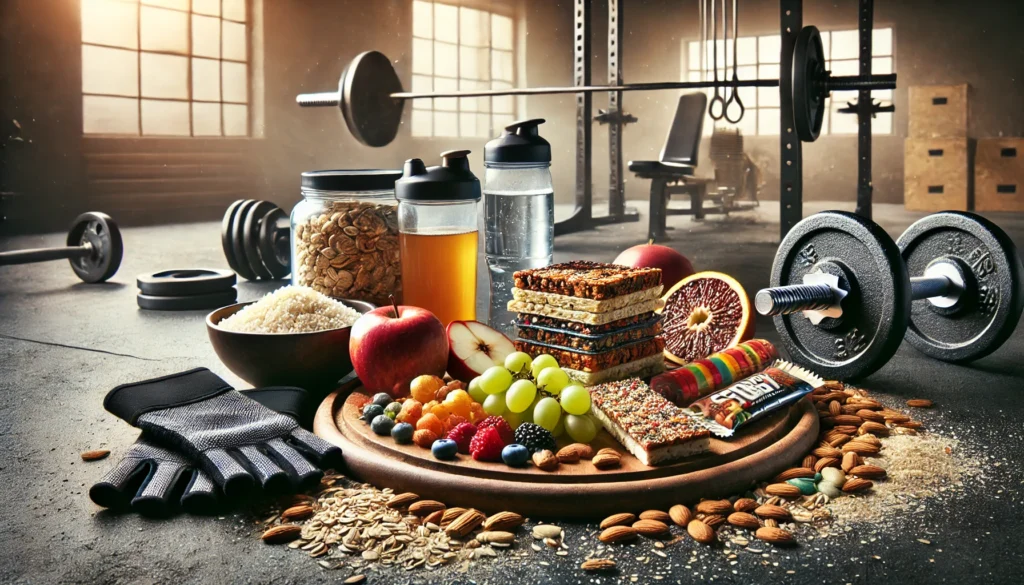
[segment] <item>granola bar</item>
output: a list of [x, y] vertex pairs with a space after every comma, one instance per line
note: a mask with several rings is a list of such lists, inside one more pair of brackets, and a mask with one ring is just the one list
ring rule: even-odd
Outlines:
[[604, 300], [637, 292], [661, 285], [661, 270], [654, 268], [632, 268], [619, 265], [586, 261], [573, 261], [540, 268], [517, 271], [514, 274], [515, 288], [597, 300]]
[[654, 299], [602, 313], [568, 309], [546, 304], [540, 304], [512, 299], [508, 302], [507, 307], [509, 311], [520, 313], [529, 313], [553, 318], [561, 320], [569, 320], [592, 325], [602, 325], [638, 315], [649, 313], [662, 307], [661, 299]]
[[647, 338], [653, 337], [661, 333], [660, 319], [656, 319], [649, 323], [629, 327], [607, 333], [596, 335], [582, 335], [569, 331], [541, 326], [535, 326], [519, 325], [518, 338], [526, 340], [554, 346], [559, 348], [594, 353], [611, 349]]
[[598, 335], [637, 325], [642, 323], [646, 323], [655, 318], [655, 313], [647, 312], [599, 325], [594, 325], [573, 321], [564, 320], [545, 316], [522, 313], [518, 313], [516, 324], [521, 327], [526, 326], [544, 327], [558, 329], [583, 335]]
[[547, 353], [551, 355], [565, 368], [587, 372], [595, 372], [639, 359], [654, 355], [661, 355], [664, 347], [664, 341], [659, 337], [643, 340], [600, 353], [590, 354], [569, 350], [555, 348], [520, 339], [515, 340], [514, 344], [517, 350], [527, 353], [534, 357], [543, 353]]
[[572, 310], [603, 313], [633, 305], [639, 303], [654, 300], [659, 300], [663, 288], [660, 284], [653, 287], [608, 299], [599, 300], [514, 288], [512, 290], [514, 300], [531, 303], [538, 305], [545, 305]]
[[585, 372], [562, 367], [570, 379], [584, 386], [588, 386], [621, 380], [632, 377], [647, 379], [665, 371], [665, 363], [662, 354], [656, 354], [595, 372]]

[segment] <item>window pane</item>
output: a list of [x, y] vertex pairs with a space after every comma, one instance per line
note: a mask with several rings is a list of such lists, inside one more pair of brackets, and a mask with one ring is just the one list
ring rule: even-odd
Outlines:
[[247, 68], [245, 64], [229, 62], [222, 62], [222, 84], [223, 100], [227, 102], [240, 102], [244, 103], [248, 101]]
[[492, 128], [494, 131], [494, 133], [498, 133], [498, 129], [502, 129], [510, 124], [515, 121], [514, 116], [505, 114], [495, 114], [492, 118]]
[[[434, 78], [434, 87], [436, 91], [454, 91], [458, 89], [458, 80], [445, 78]], [[435, 105], [434, 106], [436, 110], [458, 111], [458, 98], [434, 98]]]
[[111, 94], [129, 96], [138, 96], [138, 53], [134, 51], [93, 46], [89, 45], [82, 45], [82, 92], [89, 93]]
[[884, 57], [880, 58], [872, 58], [872, 74], [887, 74], [892, 73], [892, 58], [888, 57]]
[[413, 36], [429, 39], [433, 37], [433, 21], [432, 17], [433, 13], [432, 3], [417, 0], [413, 2]]
[[454, 78], [458, 76], [458, 71], [457, 67], [458, 59], [458, 54], [457, 45], [434, 41], [434, 61], [435, 75], [450, 77]]
[[460, 126], [459, 128], [460, 136], [465, 137], [474, 137], [481, 136], [476, 127], [476, 113], [460, 113]]
[[690, 71], [688, 74], [688, 81], [692, 82], [696, 82], [703, 81], [701, 71]]
[[460, 8], [460, 44], [465, 45], [479, 47], [485, 47], [489, 45], [490, 37], [490, 32], [489, 13], [478, 10], [466, 8]]
[[737, 56], [739, 65], [756, 65], [758, 61], [757, 54], [757, 39], [753, 37], [740, 37], [737, 42]]
[[[468, 98], [459, 98], [460, 103], [459, 107], [462, 112], [470, 112], [489, 111], [489, 104], [490, 98], [486, 97], [470, 97]], [[459, 85], [461, 90], [470, 90], [489, 89], [489, 83], [485, 81], [467, 80], [461, 80]]]
[[125, 134], [138, 135], [138, 100], [131, 98], [103, 97], [98, 96], [83, 96], [83, 132], [89, 134]]
[[413, 137], [428, 137], [432, 135], [432, 125], [433, 113], [428, 110], [413, 110], [411, 121], [411, 132]]
[[241, 61], [247, 60], [247, 50], [246, 25], [227, 21], [223, 21], [223, 26], [222, 30], [223, 38], [223, 58]]
[[189, 8], [188, 0], [142, 0], [141, 4], [169, 8], [178, 10], [187, 11]]
[[221, 135], [221, 105], [217, 103], [197, 103], [192, 103], [192, 123], [194, 136], [217, 136]]
[[[766, 106], [779, 107], [779, 89], [774, 87], [766, 87], [764, 88], [758, 88], [758, 107]], [[758, 69], [758, 77], [764, 79], [776, 79], [779, 77], [780, 69], [778, 65], [761, 65]]]
[[134, 4], [110, 0], [82, 0], [81, 7], [81, 16], [82, 38], [83, 42], [134, 48], [138, 48], [138, 18], [137, 13], [138, 7]]
[[458, 114], [451, 112], [434, 112], [434, 124], [433, 135], [438, 136], [451, 137], [458, 136]]
[[823, 53], [826, 57], [827, 61], [830, 57], [830, 48], [831, 34], [826, 31], [820, 33], [820, 37], [822, 42], [823, 48]]
[[143, 52], [140, 56], [141, 74], [141, 89], [143, 97], [170, 98], [188, 99], [188, 94], [187, 80], [188, 76], [188, 61], [186, 57], [148, 53]]
[[831, 61], [829, 68], [833, 76], [844, 76], [857, 75], [859, 72], [859, 61], [855, 59], [851, 60], [835, 60]]
[[[514, 109], [515, 105], [514, 100], [514, 96], [494, 96], [492, 99], [492, 108], [495, 113], [510, 114], [514, 113]], [[492, 88], [497, 89], [507, 89], [511, 87], [510, 83], [494, 81], [496, 82], [492, 82]]]
[[700, 43], [692, 41], [688, 43], [688, 62], [687, 67], [689, 71], [700, 70], [701, 66], [700, 61]]
[[491, 19], [491, 43], [493, 48], [511, 51], [513, 47], [512, 20], [508, 17], [492, 14]]
[[433, 73], [433, 53], [431, 41], [416, 38], [412, 38], [412, 72], [416, 73], [429, 75]]
[[490, 115], [485, 113], [476, 114], [477, 120], [477, 129], [481, 136], [490, 137], [494, 134], [491, 130], [490, 125]]
[[489, 55], [490, 51], [486, 48], [482, 48], [466, 47], [464, 46], [460, 48], [460, 76], [467, 79], [486, 80], [490, 78], [490, 73], [489, 68], [490, 62]]
[[142, 49], [186, 53], [188, 48], [188, 14], [183, 12], [143, 6], [141, 10], [141, 30], [140, 37]]
[[892, 28], [882, 28], [873, 30], [872, 37], [872, 55], [892, 55], [893, 51], [892, 38]]
[[892, 113], [879, 113], [872, 122], [872, 134], [892, 134]]
[[765, 135], [776, 135], [779, 133], [780, 111], [778, 108], [759, 108], [757, 112], [758, 130], [758, 134]]
[[248, 129], [248, 110], [246, 105], [223, 104], [224, 136], [246, 136], [249, 134]]
[[778, 35], [770, 35], [758, 37], [758, 58], [760, 63], [779, 63], [781, 52], [781, 37]]
[[501, 51], [496, 50], [491, 52], [491, 78], [495, 80], [508, 81], [513, 81], [513, 61], [511, 52]]
[[194, 58], [192, 61], [192, 96], [194, 100], [217, 101], [221, 100], [220, 83], [220, 62], [215, 60]]
[[204, 56], [218, 58], [220, 55], [220, 20], [216, 18], [196, 15], [192, 15], [192, 54], [198, 56]]
[[241, 21], [247, 21], [246, 6], [246, 0], [223, 0], [223, 17], [230, 20]]
[[458, 8], [447, 4], [434, 3], [434, 38], [437, 40], [453, 43], [458, 43]]
[[[412, 75], [411, 92], [423, 93], [432, 91], [432, 78], [428, 76], [418, 75]], [[413, 109], [431, 109], [433, 100], [429, 98], [425, 99], [421, 99], [411, 100]]]
[[192, 0], [192, 11], [195, 13], [213, 16], [220, 16], [220, 0]]
[[188, 102], [148, 100], [142, 99], [142, 135], [165, 135], [186, 136], [190, 135], [190, 115]]
[[831, 34], [832, 38], [831, 59], [856, 59], [859, 54], [859, 34], [857, 30], [851, 30], [847, 31], [833, 31]]
[[[832, 107], [830, 109], [832, 124], [831, 129], [833, 134], [856, 134], [858, 131], [858, 125], [857, 116], [852, 114], [841, 114], [836, 112], [837, 108], [846, 106], [847, 99], [843, 99], [838, 100], [834, 98]], [[855, 99], [855, 96], [848, 98], [849, 99]]]

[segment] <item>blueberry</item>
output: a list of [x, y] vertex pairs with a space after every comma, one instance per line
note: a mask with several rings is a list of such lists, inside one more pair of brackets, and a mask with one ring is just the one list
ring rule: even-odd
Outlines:
[[386, 436], [390, 434], [395, 424], [391, 418], [384, 414], [380, 414], [373, 418], [370, 426], [372, 431], [377, 434], [382, 436]]
[[393, 398], [387, 393], [382, 392], [374, 395], [371, 403], [381, 406], [382, 408], [385, 407], [393, 401]]
[[458, 447], [455, 441], [450, 439], [439, 439], [434, 441], [431, 448], [432, 453], [435, 458], [443, 460], [449, 460], [454, 459], [457, 453]]
[[363, 407], [362, 418], [367, 422], [371, 421], [378, 416], [384, 413], [383, 407], [376, 404], [370, 403]]
[[394, 420], [402, 408], [401, 404], [397, 402], [391, 402], [384, 408], [383, 413], [387, 415]]
[[501, 455], [502, 459], [507, 465], [515, 467], [523, 466], [530, 458], [530, 454], [528, 450], [525, 446], [514, 443], [503, 447]]
[[392, 438], [398, 443], [403, 444], [411, 443], [414, 432], [414, 428], [411, 424], [402, 422], [397, 424], [392, 428], [391, 433]]

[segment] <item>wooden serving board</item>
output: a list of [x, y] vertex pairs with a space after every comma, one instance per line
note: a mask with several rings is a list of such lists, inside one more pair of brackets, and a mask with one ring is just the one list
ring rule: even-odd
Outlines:
[[[408, 491], [455, 506], [474, 507], [488, 513], [509, 510], [533, 517], [593, 518], [619, 512], [665, 509], [677, 503], [693, 503], [700, 499], [735, 494], [789, 467], [814, 446], [819, 428], [818, 417], [811, 402], [806, 399], [739, 432], [729, 442], [712, 438], [709, 453], [656, 467], [644, 466], [603, 429], [592, 444], [595, 448], [612, 447], [624, 454], [620, 469], [599, 472], [589, 461], [560, 465], [556, 472], [544, 472], [532, 466], [513, 468], [500, 463], [479, 462], [461, 453], [454, 462], [435, 459], [428, 450], [414, 445], [399, 445], [389, 437], [376, 436], [359, 417], [363, 405], [371, 399], [358, 388], [341, 388], [323, 401], [315, 417], [314, 433], [342, 448], [348, 476], [399, 492]], [[559, 441], [560, 447], [571, 442], [566, 436]]]

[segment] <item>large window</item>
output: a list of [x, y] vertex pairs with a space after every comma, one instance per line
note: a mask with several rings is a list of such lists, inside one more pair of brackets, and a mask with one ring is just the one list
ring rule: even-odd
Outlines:
[[[740, 79], [779, 78], [781, 42], [779, 34], [754, 37], [740, 37], [737, 42], [737, 71]], [[777, 135], [779, 131], [779, 96], [777, 87], [767, 88], [739, 88], [739, 96], [747, 111], [738, 126], [745, 135]], [[859, 35], [857, 30], [821, 31], [821, 36], [828, 69], [836, 76], [855, 75], [859, 74]], [[857, 115], [836, 113], [838, 109], [857, 99], [857, 91], [832, 92], [821, 134], [857, 134]], [[873, 30], [872, 69], [873, 74], [888, 74], [894, 72], [892, 28], [881, 28]], [[691, 81], [708, 80], [713, 80], [711, 41], [706, 43], [705, 66], [701, 68], [700, 41], [691, 41], [686, 44], [688, 55], [685, 77]], [[719, 39], [718, 66], [720, 80], [731, 79], [733, 54], [732, 41], [727, 46]], [[892, 113], [879, 113], [872, 123], [873, 134], [892, 134]], [[879, 101], [891, 101], [892, 90], [872, 91], [872, 98]], [[705, 134], [710, 135], [714, 125], [709, 117], [704, 126]], [[725, 87], [720, 91], [727, 98]], [[713, 94], [713, 90], [708, 90], [709, 99]], [[717, 124], [728, 124], [724, 119]]]
[[81, 0], [83, 129], [86, 134], [161, 136], [248, 136], [250, 132], [250, 57], [247, 0]]
[[[512, 88], [514, 81], [514, 22], [510, 16], [439, 2], [415, 0], [413, 5], [412, 72], [412, 92]], [[495, 97], [445, 98], [411, 100], [412, 107], [411, 130], [414, 137], [488, 137], [515, 119], [515, 99], [511, 96]]]

